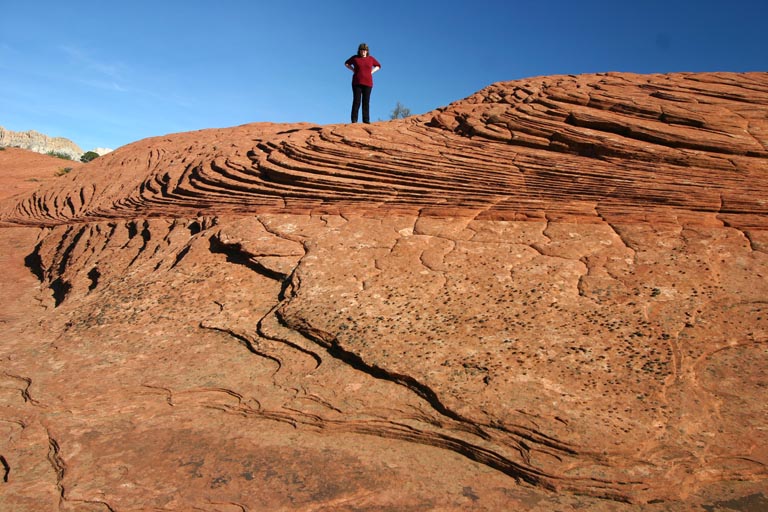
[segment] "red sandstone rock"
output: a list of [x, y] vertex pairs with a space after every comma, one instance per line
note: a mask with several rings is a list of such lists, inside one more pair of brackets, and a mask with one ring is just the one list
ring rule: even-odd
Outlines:
[[[644, 75], [617, 74], [549, 77], [494, 84], [472, 96], [423, 116], [372, 125], [251, 125], [149, 138], [115, 151], [31, 191], [0, 202], [4, 301], [0, 314], [6, 328], [0, 340], [2, 507], [14, 510], [636, 510], [745, 509], [766, 505], [768, 342], [768, 73]], [[0, 153], [0, 163], [22, 173], [46, 170], [44, 164], [23, 167], [22, 154]]]
[[0, 150], [0, 199], [5, 199], [11, 196], [31, 192], [38, 188], [41, 183], [47, 183], [51, 182], [60, 183], [62, 177], [73, 170], [81, 167], [83, 163], [66, 160], [60, 158], [12, 147], [6, 147]]

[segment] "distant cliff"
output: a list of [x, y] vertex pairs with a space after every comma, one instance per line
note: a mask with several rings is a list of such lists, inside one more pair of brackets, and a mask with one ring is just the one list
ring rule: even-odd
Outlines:
[[[0, 125], [0, 146], [17, 147], [33, 151], [39, 153], [45, 153], [54, 152], [68, 155], [74, 160], [80, 160], [81, 156], [85, 153], [79, 146], [70, 140], [62, 137], [51, 137], [33, 130], [18, 132], [7, 130]], [[112, 149], [98, 148], [91, 151], [93, 151], [101, 155], [108, 153]]]

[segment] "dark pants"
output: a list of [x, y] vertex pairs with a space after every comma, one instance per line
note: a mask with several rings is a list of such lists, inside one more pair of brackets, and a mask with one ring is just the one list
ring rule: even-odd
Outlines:
[[358, 113], [362, 100], [362, 118], [364, 123], [370, 123], [369, 112], [369, 105], [372, 88], [371, 86], [358, 85], [352, 84], [353, 94], [353, 101], [351, 113], [351, 122], [356, 123], [358, 119]]

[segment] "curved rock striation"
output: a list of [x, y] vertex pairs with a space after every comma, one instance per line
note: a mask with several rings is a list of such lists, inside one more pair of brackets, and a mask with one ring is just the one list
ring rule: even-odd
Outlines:
[[53, 224], [116, 217], [176, 215], [179, 211], [209, 214], [242, 213], [254, 211], [328, 211], [392, 209], [409, 212], [482, 211], [485, 217], [539, 216], [544, 212], [595, 216], [603, 213], [625, 215], [653, 208], [712, 213], [750, 225], [750, 216], [764, 214], [766, 144], [765, 107], [768, 97], [765, 73], [719, 74], [636, 75], [617, 74], [552, 77], [494, 84], [466, 99], [432, 113], [403, 120], [367, 126], [341, 125], [322, 126], [253, 124], [230, 129], [207, 130], [144, 140], [101, 158], [64, 188], [44, 189], [2, 213], [5, 221]]
[[19, 287], [14, 291], [35, 315], [7, 306], [0, 313], [12, 333], [1, 347], [8, 437], [0, 447], [10, 491], [1, 503], [31, 510], [45, 498], [70, 507], [189, 509], [217, 505], [221, 510], [330, 508], [342, 510], [568, 509], [673, 511], [763, 502], [768, 476], [766, 374], [768, 319], [768, 73], [640, 75], [610, 74], [558, 76], [499, 83], [429, 114], [373, 125], [255, 124], [147, 139], [119, 149], [37, 189], [0, 202], [4, 235], [26, 250], [21, 259], [43, 285], [38, 304]]

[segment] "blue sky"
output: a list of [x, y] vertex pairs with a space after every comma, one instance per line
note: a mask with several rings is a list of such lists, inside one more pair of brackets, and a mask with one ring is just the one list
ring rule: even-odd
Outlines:
[[349, 122], [351, 74], [342, 64], [364, 41], [383, 67], [375, 76], [371, 113], [372, 120], [387, 120], [398, 100], [416, 115], [464, 98], [491, 83], [544, 75], [622, 71], [642, 73], [689, 71], [768, 71], [768, 2], [764, 0], [695, 1], [551, 0], [545, 2], [472, 0], [307, 1], [213, 0], [50, 1], [24, 2], [0, 0], [0, 126], [17, 131], [33, 129], [50, 135], [70, 138], [85, 150], [97, 147], [117, 147], [149, 136], [253, 122], [308, 122], [325, 124]]

